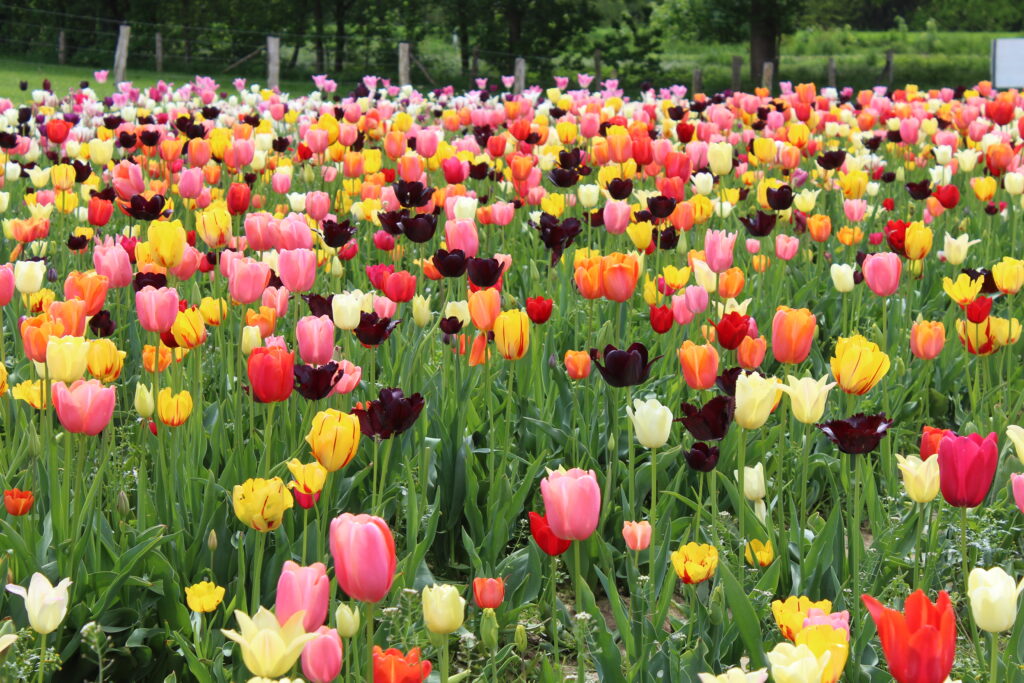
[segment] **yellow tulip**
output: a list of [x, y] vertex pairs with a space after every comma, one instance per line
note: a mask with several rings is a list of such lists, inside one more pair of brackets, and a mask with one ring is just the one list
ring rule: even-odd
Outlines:
[[45, 408], [48, 403], [46, 399], [49, 393], [48, 390], [44, 396], [43, 387], [43, 380], [25, 380], [14, 386], [11, 390], [11, 394], [12, 398], [26, 402], [34, 408], [38, 410]]
[[920, 457], [912, 455], [907, 457], [897, 454], [896, 457], [908, 498], [919, 504], [929, 503], [938, 495], [940, 485], [938, 458], [932, 457], [922, 461]]
[[823, 414], [826, 400], [830, 391], [836, 383], [827, 383], [828, 376], [824, 376], [816, 380], [810, 377], [798, 379], [792, 376], [787, 376], [788, 384], [780, 386], [781, 390], [790, 396], [790, 403], [794, 417], [799, 421], [805, 424], [813, 424], [820, 420]]
[[200, 345], [206, 340], [208, 335], [205, 325], [204, 317], [198, 307], [194, 306], [178, 313], [171, 328], [171, 333], [179, 348], [192, 349]]
[[973, 279], [965, 273], [960, 273], [955, 281], [948, 277], [943, 278], [943, 291], [960, 306], [965, 307], [974, 301], [980, 293], [983, 286], [984, 278], [980, 277]]
[[848, 394], [862, 395], [871, 389], [883, 378], [890, 368], [890, 359], [877, 345], [859, 334], [849, 338], [840, 337], [837, 343], [834, 356], [831, 360], [831, 369], [834, 377], [842, 390]]
[[748, 564], [753, 566], [768, 567], [774, 560], [774, 551], [772, 541], [763, 542], [757, 539], [753, 539], [747, 545], [745, 551], [745, 558]]
[[219, 326], [223, 319], [227, 314], [228, 307], [226, 301], [222, 298], [203, 297], [199, 306], [199, 310], [202, 315], [204, 322], [208, 325]]
[[193, 401], [190, 394], [186, 389], [174, 395], [168, 386], [159, 391], [157, 399], [157, 414], [162, 423], [171, 427], [177, 427], [183, 424], [190, 416], [193, 406]]
[[497, 349], [506, 360], [517, 360], [522, 358], [529, 348], [530, 336], [530, 323], [528, 315], [522, 310], [511, 310], [500, 313], [497, 317], [494, 324], [494, 342]]
[[199, 613], [205, 613], [214, 611], [221, 603], [225, 594], [225, 588], [208, 581], [203, 581], [186, 587], [185, 586], [186, 602], [190, 610]]
[[83, 337], [55, 337], [51, 336], [46, 347], [46, 370], [50, 381], [59, 381], [69, 384], [83, 377], [88, 366], [88, 355], [90, 343]]
[[181, 263], [187, 241], [186, 233], [180, 220], [172, 221], [152, 221], [147, 232], [147, 237], [149, 248], [149, 256], [156, 265], [168, 268], [173, 268]]
[[714, 546], [692, 542], [681, 546], [671, 554], [671, 560], [678, 577], [686, 584], [698, 584], [711, 578], [717, 569], [718, 559], [718, 551]]
[[735, 420], [742, 428], [750, 430], [759, 428], [766, 422], [779, 396], [779, 385], [774, 378], [767, 378], [754, 373], [748, 374], [739, 374], [736, 382], [735, 401]]
[[442, 635], [453, 633], [461, 627], [464, 621], [464, 615], [465, 599], [461, 597], [458, 590], [452, 585], [436, 585], [424, 587], [422, 594], [422, 607], [425, 626], [432, 633]]
[[327, 409], [318, 413], [314, 416], [311, 428], [305, 439], [310, 446], [314, 457], [327, 471], [337, 471], [349, 463], [356, 454], [361, 436], [360, 424], [356, 416], [334, 409]]
[[243, 661], [252, 675], [270, 678], [277, 678], [285, 674], [295, 665], [306, 643], [317, 637], [317, 633], [306, 633], [303, 627], [304, 610], [299, 611], [290, 616], [284, 624], [280, 624], [274, 613], [261, 606], [255, 615], [251, 617], [236, 609], [235, 616], [241, 631], [221, 629], [224, 636], [240, 645]]
[[796, 647], [805, 646], [811, 650], [820, 662], [824, 662], [819, 683], [836, 683], [842, 674], [849, 654], [849, 635], [847, 629], [834, 627], [828, 624], [817, 624], [805, 628], [796, 636], [795, 643]]
[[258, 531], [267, 532], [280, 526], [285, 511], [293, 506], [293, 498], [279, 477], [275, 477], [271, 479], [251, 478], [240, 485], [234, 485], [232, 493], [233, 508], [237, 518], [245, 524]]
[[993, 266], [992, 273], [997, 288], [1004, 294], [1016, 294], [1024, 285], [1024, 261], [1019, 260], [1011, 257], [1004, 257], [1001, 261]]
[[118, 350], [114, 342], [108, 339], [98, 339], [90, 342], [87, 357], [87, 365], [90, 375], [104, 382], [114, 382], [120, 375], [127, 352]]
[[232, 231], [231, 217], [225, 205], [218, 203], [218, 204], [196, 214], [196, 234], [210, 247], [214, 249], [225, 246], [231, 237]]

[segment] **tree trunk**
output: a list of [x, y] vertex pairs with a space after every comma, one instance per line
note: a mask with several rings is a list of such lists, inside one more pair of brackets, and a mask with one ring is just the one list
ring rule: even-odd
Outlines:
[[514, 67], [514, 58], [522, 52], [522, 46], [520, 45], [522, 29], [522, 6], [520, 2], [513, 0], [506, 4], [506, 20], [508, 28], [508, 52], [510, 53], [507, 59], [507, 70], [510, 74]]
[[325, 58], [323, 36], [324, 15], [323, 12], [323, 0], [313, 0], [313, 13], [315, 37], [315, 70], [319, 73], [324, 73]]
[[469, 20], [466, 9], [466, 4], [462, 2], [458, 2], [458, 23], [457, 32], [459, 43], [461, 71], [462, 78], [465, 78], [469, 70], [470, 47], [469, 42]]
[[334, 69], [337, 78], [341, 79], [341, 73], [344, 65], [346, 16], [348, 5], [347, 0], [335, 0], [336, 41], [336, 49], [334, 59]]
[[775, 13], [771, 12], [760, 13], [755, 11], [750, 20], [750, 82], [760, 84], [764, 62], [773, 62], [778, 73], [778, 48], [780, 36], [780, 27]]

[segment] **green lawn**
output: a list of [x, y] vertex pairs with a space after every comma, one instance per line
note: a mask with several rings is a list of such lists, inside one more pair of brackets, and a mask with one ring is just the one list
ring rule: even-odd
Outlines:
[[[0, 57], [0, 97], [10, 98], [16, 102], [29, 98], [29, 94], [19, 91], [19, 81], [28, 81], [28, 92], [41, 87], [43, 79], [49, 78], [54, 92], [60, 94], [77, 87], [82, 80], [87, 80], [101, 97], [109, 95], [113, 92], [112, 76], [106, 84], [96, 84], [93, 75], [93, 69], [85, 66], [64, 66], [16, 60], [9, 57]], [[181, 72], [140, 70], [128, 68], [127, 78], [139, 85], [150, 85], [160, 80], [180, 84], [190, 81], [196, 75]], [[312, 81], [294, 81], [282, 80], [281, 89], [296, 94], [310, 92], [313, 88]], [[220, 74], [200, 74], [213, 76], [225, 91], [233, 93], [232, 76]], [[250, 82], [260, 82], [260, 79], [250, 79]]]

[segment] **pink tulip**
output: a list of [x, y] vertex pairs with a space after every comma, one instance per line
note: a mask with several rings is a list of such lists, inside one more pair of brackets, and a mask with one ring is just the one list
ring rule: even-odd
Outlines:
[[602, 210], [602, 214], [605, 230], [611, 234], [618, 235], [624, 233], [629, 224], [631, 217], [631, 208], [626, 202], [614, 200], [609, 200]]
[[461, 249], [467, 257], [475, 257], [479, 249], [479, 235], [475, 224], [471, 219], [448, 220], [445, 225], [445, 237], [448, 250]]
[[177, 266], [170, 267], [168, 271], [178, 279], [182, 281], [190, 279], [199, 267], [202, 260], [206, 256], [190, 245], [186, 245], [182, 259]]
[[306, 194], [305, 201], [305, 209], [307, 214], [317, 222], [323, 220], [327, 215], [330, 209], [330, 197], [326, 192], [320, 191], [314, 191]]
[[271, 270], [267, 264], [247, 258], [241, 258], [234, 261], [229, 272], [229, 292], [233, 299], [243, 304], [249, 304], [261, 299], [262, 295], [270, 280]]
[[243, 139], [236, 139], [232, 144], [225, 154], [225, 160], [229, 165], [240, 169], [250, 164], [254, 158], [255, 146], [251, 141]]
[[296, 213], [290, 213], [276, 225], [277, 231], [276, 248], [280, 250], [291, 249], [311, 249], [313, 245], [313, 234], [308, 225], [304, 215]]
[[331, 317], [325, 315], [317, 317], [310, 315], [300, 319], [296, 326], [296, 334], [299, 354], [303, 362], [312, 365], [322, 365], [330, 362], [334, 349], [334, 324]]
[[862, 220], [866, 213], [867, 205], [867, 201], [863, 199], [846, 199], [843, 204], [844, 208], [844, 212], [848, 220], [852, 222], [858, 222]]
[[998, 464], [998, 454], [997, 435], [993, 432], [984, 437], [976, 432], [963, 437], [950, 432], [939, 442], [938, 457], [940, 476], [940, 487], [944, 499], [952, 506], [969, 508], [981, 505], [990, 490]]
[[1014, 500], [1018, 508], [1024, 514], [1024, 474], [1014, 473], [1010, 475], [1011, 484]]
[[793, 236], [780, 233], [776, 235], [775, 250], [776, 256], [782, 260], [787, 261], [792, 259], [796, 254], [799, 248], [799, 239]]
[[94, 436], [99, 435], [110, 422], [115, 404], [115, 388], [105, 387], [98, 379], [74, 381], [69, 388], [64, 382], [55, 382], [52, 386], [52, 397], [54, 407], [60, 422], [69, 432]]
[[289, 292], [287, 288], [283, 287], [267, 287], [263, 292], [261, 298], [261, 305], [270, 307], [275, 309], [278, 318], [282, 318], [287, 314], [289, 299]]
[[162, 287], [158, 290], [152, 286], [146, 286], [140, 291], [136, 293], [136, 305], [137, 313], [141, 326], [147, 331], [163, 333], [171, 329], [179, 310], [179, 297], [177, 292], [174, 288]]
[[672, 296], [672, 310], [674, 319], [677, 324], [684, 325], [689, 324], [695, 318], [695, 313], [689, 309], [686, 303], [686, 297], [682, 295]]
[[306, 130], [304, 138], [305, 145], [315, 154], [321, 154], [327, 149], [329, 142], [329, 136], [327, 130], [316, 128], [310, 128]]
[[397, 563], [394, 539], [386, 522], [381, 518], [365, 514], [354, 515], [350, 513], [344, 513], [330, 522], [329, 543], [334, 562], [336, 578], [342, 589], [350, 598], [364, 602], [376, 603], [383, 599], [390, 590], [394, 577]]
[[119, 288], [131, 285], [133, 278], [132, 266], [128, 252], [119, 244], [112, 242], [108, 244], [98, 244], [93, 251], [93, 264], [97, 273], [106, 277], [110, 288]]
[[12, 298], [15, 287], [14, 281], [13, 268], [11, 264], [5, 264], [0, 267], [0, 306], [6, 306]]
[[515, 205], [509, 202], [495, 202], [491, 207], [491, 216], [494, 224], [503, 227], [509, 225], [512, 221], [514, 217]]
[[439, 143], [438, 137], [436, 133], [429, 130], [419, 132], [416, 138], [416, 152], [425, 159], [429, 159], [434, 156], [437, 150]]
[[749, 254], [758, 254], [761, 248], [761, 244], [759, 240], [754, 238], [748, 238], [745, 242], [745, 247]]
[[278, 240], [278, 221], [268, 212], [256, 212], [246, 215], [244, 222], [245, 234], [249, 245], [257, 251], [267, 251], [275, 248]]
[[284, 563], [277, 586], [275, 613], [280, 624], [284, 624], [295, 612], [304, 611], [303, 628], [307, 633], [315, 631], [324, 624], [326, 620], [331, 589], [324, 564], [317, 562], [305, 568], [289, 560]]
[[312, 249], [302, 248], [298, 249], [287, 249], [279, 252], [278, 265], [279, 276], [282, 282], [291, 292], [304, 292], [309, 290], [315, 281], [316, 271], [316, 255]]
[[179, 179], [178, 186], [179, 195], [183, 198], [190, 199], [197, 199], [203, 188], [203, 170], [200, 168], [191, 168], [181, 172]]
[[317, 637], [305, 644], [301, 656], [302, 674], [312, 683], [329, 683], [337, 678], [340, 674], [343, 661], [343, 644], [339, 632], [322, 625], [316, 632]]
[[894, 293], [899, 287], [902, 264], [899, 256], [891, 251], [867, 255], [862, 264], [862, 270], [865, 282], [874, 293], [879, 296], [888, 296]]
[[641, 551], [647, 549], [651, 543], [652, 527], [648, 521], [625, 521], [623, 525], [622, 534], [626, 544], [629, 549], [635, 551]]
[[706, 310], [709, 303], [709, 295], [706, 289], [698, 285], [690, 285], [685, 288], [684, 297], [687, 308], [694, 314], [698, 314]]
[[551, 472], [541, 483], [541, 491], [545, 506], [546, 514], [550, 527], [555, 536], [564, 540], [586, 540], [595, 530], [599, 520], [601, 504], [601, 491], [593, 470], [587, 471], [577, 468], [568, 471], [558, 470]]
[[339, 363], [339, 371], [336, 376], [336, 383], [332, 393], [339, 394], [347, 394], [352, 392], [359, 384], [361, 380], [362, 370], [360, 366], [357, 366], [347, 360], [341, 360]]
[[704, 239], [705, 261], [714, 273], [721, 273], [729, 269], [733, 263], [733, 249], [738, 233], [732, 233], [722, 230], [708, 230]]
[[280, 194], [285, 194], [289, 192], [291, 188], [292, 179], [291, 174], [278, 172], [272, 175], [271, 180], [271, 187], [274, 192]]

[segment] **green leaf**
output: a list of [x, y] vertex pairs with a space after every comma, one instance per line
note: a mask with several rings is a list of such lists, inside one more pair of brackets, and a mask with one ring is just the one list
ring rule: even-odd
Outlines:
[[737, 628], [751, 661], [751, 668], [758, 668], [766, 666], [760, 622], [749, 598], [726, 564], [720, 563], [717, 570], [725, 593], [726, 601], [732, 614], [732, 621]]

